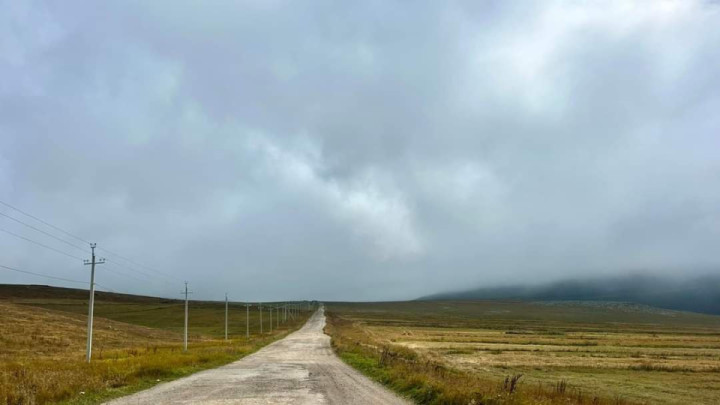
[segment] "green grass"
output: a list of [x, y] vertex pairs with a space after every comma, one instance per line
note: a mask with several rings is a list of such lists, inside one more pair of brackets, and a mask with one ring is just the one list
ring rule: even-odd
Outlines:
[[[140, 303], [118, 303], [98, 300], [95, 304], [95, 316], [132, 324], [161, 329], [181, 333], [184, 328], [184, 303], [160, 303], [156, 304]], [[189, 307], [189, 333], [197, 337], [201, 336], [224, 337], [224, 303], [190, 302]], [[68, 300], [64, 302], [58, 302], [48, 301], [25, 302], [23, 304], [83, 315], [87, 313], [87, 301]], [[243, 304], [234, 303], [229, 305], [228, 326], [229, 334], [235, 336], [246, 335], [246, 310]], [[250, 312], [250, 333], [257, 335], [260, 331], [260, 317], [257, 306], [253, 306]], [[263, 332], [269, 331], [271, 326], [268, 309], [264, 306], [263, 313]], [[273, 330], [276, 326], [275, 311], [273, 311]]]
[[[175, 332], [182, 333], [184, 328], [184, 301], [178, 300], [101, 292], [97, 292], [94, 310], [95, 316], [126, 323]], [[19, 304], [72, 313], [85, 316], [88, 311], [88, 292], [84, 290], [57, 288], [41, 286], [22, 286], [0, 285], [0, 298]], [[189, 334], [195, 338], [206, 337], [224, 337], [225, 302], [189, 301]], [[244, 336], [246, 332], [246, 309], [243, 303], [229, 303], [229, 336]], [[260, 334], [260, 314], [256, 303], [249, 310], [250, 334]], [[271, 329], [268, 305], [281, 305], [278, 303], [266, 303], [263, 307], [262, 319], [264, 333]], [[274, 309], [272, 315], [273, 322], [272, 329], [277, 325], [276, 313]]]

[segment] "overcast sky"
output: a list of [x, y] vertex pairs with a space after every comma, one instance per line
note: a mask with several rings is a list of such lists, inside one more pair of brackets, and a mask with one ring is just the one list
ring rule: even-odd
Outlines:
[[[186, 279], [197, 298], [259, 300], [314, 298], [325, 300], [404, 299], [450, 289], [646, 271], [687, 275], [720, 270], [720, 4], [710, 1], [425, 1], [249, 1], [243, 2], [113, 1], [57, 2], [0, 0], [0, 200], [146, 267], [138, 267], [100, 250], [112, 262], [98, 267], [97, 282], [114, 290], [177, 297]], [[0, 265], [75, 280], [87, 280], [89, 269], [78, 260], [0, 231]], [[81, 258], [87, 253], [2, 216], [0, 228]], [[84, 286], [0, 269], [0, 282]], [[1, 212], [81, 246], [86, 244], [2, 205]]]

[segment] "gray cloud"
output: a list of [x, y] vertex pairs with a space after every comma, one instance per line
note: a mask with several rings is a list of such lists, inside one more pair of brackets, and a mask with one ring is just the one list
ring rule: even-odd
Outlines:
[[[125, 270], [108, 266], [98, 275], [100, 283], [117, 290], [173, 296], [187, 278], [200, 298], [220, 298], [227, 289], [234, 299], [402, 299], [453, 288], [640, 270], [691, 274], [720, 266], [716, 242], [720, 233], [720, 75], [720, 9], [713, 3], [698, 1], [626, 1], [580, 4], [561, 2], [474, 2], [406, 4], [382, 1], [351, 5], [326, 2], [179, 3], [158, 1], [85, 3], [0, 2], [0, 193], [2, 199], [112, 250], [173, 275], [174, 280], [112, 273]], [[2, 233], [2, 264], [84, 280], [87, 270], [75, 261]], [[82, 253], [6, 220], [0, 226], [77, 254]], [[42, 282], [30, 276], [0, 273], [3, 282]]]

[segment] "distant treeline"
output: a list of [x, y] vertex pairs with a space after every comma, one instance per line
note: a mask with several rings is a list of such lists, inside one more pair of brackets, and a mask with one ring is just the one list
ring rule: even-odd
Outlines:
[[585, 300], [631, 302], [669, 309], [689, 311], [720, 315], [720, 275], [711, 275], [686, 279], [644, 275], [627, 276], [585, 280], [566, 280], [538, 286], [515, 286], [480, 288], [469, 290], [436, 294], [420, 298], [419, 300], [465, 300], [488, 299], [512, 299], [550, 301]]

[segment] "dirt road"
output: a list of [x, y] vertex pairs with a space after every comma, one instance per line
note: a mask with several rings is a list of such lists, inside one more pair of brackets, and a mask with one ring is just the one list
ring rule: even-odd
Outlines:
[[109, 402], [114, 405], [141, 404], [338, 404], [410, 404], [378, 384], [371, 381], [341, 361], [332, 351], [329, 337], [323, 333], [326, 318], [321, 307], [301, 329], [247, 357], [217, 369], [208, 370], [125, 397]]

